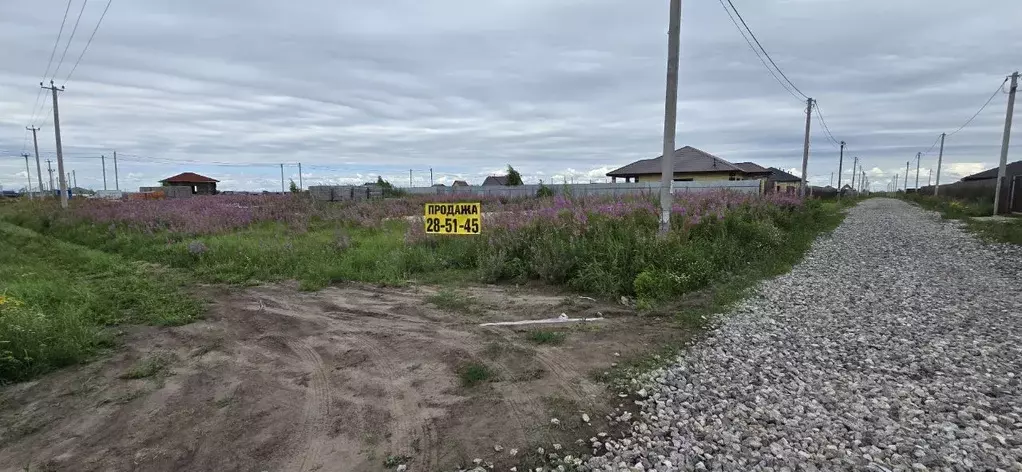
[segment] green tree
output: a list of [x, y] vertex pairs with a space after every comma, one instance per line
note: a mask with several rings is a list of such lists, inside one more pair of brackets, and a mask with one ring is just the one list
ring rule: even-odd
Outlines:
[[300, 193], [300, 190], [296, 184], [293, 179], [290, 179], [290, 184], [289, 189], [291, 193], [295, 194]]
[[523, 185], [521, 174], [516, 170], [508, 163], [507, 171], [507, 175], [506, 186], [519, 186]]

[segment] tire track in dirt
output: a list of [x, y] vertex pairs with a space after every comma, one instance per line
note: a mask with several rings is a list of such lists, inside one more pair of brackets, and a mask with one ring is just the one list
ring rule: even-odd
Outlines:
[[[412, 450], [412, 442], [416, 435], [418, 415], [409, 411], [406, 404], [414, 400], [413, 404], [418, 405], [418, 396], [414, 389], [400, 389], [404, 392], [396, 391], [397, 381], [400, 377], [395, 359], [374, 340], [352, 334], [350, 340], [364, 350], [370, 353], [375, 362], [381, 369], [381, 373], [392, 388], [384, 390], [393, 422], [391, 436], [398, 453]], [[420, 453], [428, 456], [436, 454], [429, 450], [420, 450]], [[435, 445], [429, 445], [427, 440], [427, 449], [435, 449]], [[399, 397], [398, 393], [405, 393]]]
[[312, 372], [307, 391], [305, 402], [302, 409], [298, 442], [304, 449], [302, 453], [292, 458], [285, 470], [301, 472], [312, 470], [322, 462], [323, 456], [323, 439], [328, 432], [331, 397], [330, 385], [328, 375], [322, 359], [316, 351], [304, 342], [292, 339], [281, 339], [291, 351], [301, 359], [304, 366], [311, 368]]

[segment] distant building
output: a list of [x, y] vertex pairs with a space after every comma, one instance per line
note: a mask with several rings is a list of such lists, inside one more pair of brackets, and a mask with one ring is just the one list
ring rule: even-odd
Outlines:
[[797, 193], [802, 179], [798, 177], [779, 169], [772, 167], [768, 169], [771, 172], [767, 178], [767, 187], [770, 191], [778, 193], [787, 193], [792, 194]]
[[452, 183], [452, 187], [466, 187], [470, 185], [465, 181], [463, 180], [456, 180]]
[[[750, 180], [768, 177], [769, 173], [767, 169], [750, 162], [734, 164], [714, 155], [690, 146], [686, 146], [675, 151], [673, 157], [674, 181]], [[655, 158], [640, 160], [605, 174], [612, 178], [612, 182], [617, 182], [617, 178], [624, 178], [626, 182], [659, 182], [662, 174], [662, 155]]]
[[213, 195], [217, 193], [216, 184], [220, 181], [191, 172], [185, 172], [160, 181], [161, 185], [165, 187], [190, 187], [191, 194], [196, 195]]
[[508, 181], [508, 176], [488, 176], [481, 185], [484, 186], [506, 186]]

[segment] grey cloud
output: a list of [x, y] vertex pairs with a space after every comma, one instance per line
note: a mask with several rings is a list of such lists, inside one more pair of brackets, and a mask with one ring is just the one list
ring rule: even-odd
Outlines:
[[[324, 2], [162, 0], [143, 2], [115, 2], [84, 61], [60, 99], [67, 154], [112, 152], [160, 158], [149, 162], [124, 160], [132, 168], [131, 185], [141, 185], [178, 171], [198, 169], [222, 177], [226, 185], [279, 189], [279, 163], [305, 162], [313, 180], [361, 180], [379, 174], [405, 185], [407, 169], [435, 169], [435, 181], [455, 176], [477, 180], [512, 163], [531, 181], [599, 178], [605, 170], [660, 153], [663, 109], [667, 4], [662, 2], [502, 0], [491, 2], [460, 1]], [[894, 170], [970, 116], [1006, 74], [1022, 63], [1007, 45], [1020, 42], [1022, 32], [1011, 19], [1022, 16], [1022, 4], [1009, 0], [988, 1], [983, 7], [947, 1], [735, 1], [767, 49], [802, 90], [820, 100], [831, 131], [849, 144], [846, 168], [855, 154], [870, 168]], [[785, 168], [801, 168], [803, 106], [777, 85], [751, 52], [717, 2], [686, 2], [684, 10], [678, 140], [729, 158]], [[0, 41], [17, 46], [0, 50], [0, 153], [20, 154], [38, 83], [60, 22], [62, 0], [0, 4]], [[967, 129], [948, 140], [946, 176], [996, 163], [1005, 103], [1002, 95]], [[837, 153], [814, 118], [810, 179], [825, 184], [837, 166]], [[18, 182], [23, 160], [0, 158], [0, 182]], [[82, 159], [78, 180], [97, 181], [99, 168]], [[44, 154], [53, 154], [52, 131], [45, 122], [40, 142]], [[81, 28], [89, 32], [98, 13], [91, 1]], [[252, 167], [197, 166], [196, 161], [260, 164]], [[76, 56], [85, 39], [77, 36], [68, 56]]]

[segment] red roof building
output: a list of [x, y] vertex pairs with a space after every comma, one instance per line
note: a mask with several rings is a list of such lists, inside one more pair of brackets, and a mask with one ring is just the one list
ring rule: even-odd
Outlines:
[[191, 172], [185, 172], [159, 181], [165, 187], [191, 187], [191, 193], [201, 195], [212, 195], [217, 193], [216, 185], [219, 181], [215, 179]]

